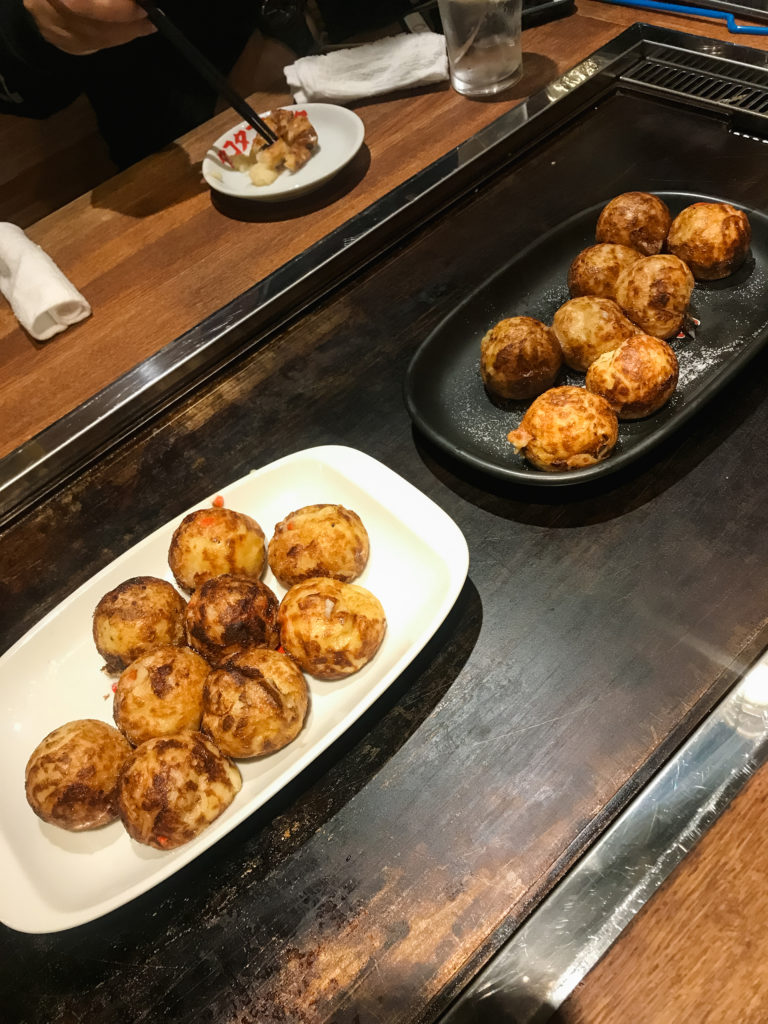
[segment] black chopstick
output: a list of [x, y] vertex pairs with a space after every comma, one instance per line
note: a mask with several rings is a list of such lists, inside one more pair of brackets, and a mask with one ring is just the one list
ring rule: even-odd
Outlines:
[[277, 136], [244, 99], [231, 87], [226, 79], [190, 41], [152, 0], [136, 0], [146, 12], [149, 19], [171, 44], [175, 46], [246, 122], [252, 126], [268, 145], [277, 141]]

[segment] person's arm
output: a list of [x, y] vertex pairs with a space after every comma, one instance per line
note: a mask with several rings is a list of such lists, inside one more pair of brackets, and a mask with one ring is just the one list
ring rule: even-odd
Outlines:
[[81, 56], [113, 46], [117, 46], [154, 31], [143, 10], [131, 0], [0, 0], [0, 113], [37, 117], [45, 117], [68, 105], [83, 89], [84, 65]]

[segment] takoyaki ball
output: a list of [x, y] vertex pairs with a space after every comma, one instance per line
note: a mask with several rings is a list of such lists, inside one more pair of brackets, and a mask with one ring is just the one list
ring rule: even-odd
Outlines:
[[123, 766], [131, 751], [128, 741], [113, 726], [90, 718], [67, 723], [49, 733], [34, 750], [26, 766], [25, 779], [26, 797], [34, 812], [45, 821], [71, 831], [94, 829], [118, 818], [117, 801], [118, 780]]
[[638, 419], [652, 414], [662, 407], [671, 397], [677, 385], [679, 370], [677, 357], [666, 341], [644, 334], [638, 334], [626, 340], [616, 349], [601, 356], [590, 366], [586, 376], [586, 387], [590, 392], [602, 396], [621, 420]]
[[583, 468], [599, 463], [610, 455], [618, 439], [618, 423], [616, 415], [603, 398], [579, 387], [564, 386], [549, 390], [533, 401], [518, 428], [508, 434], [508, 441], [537, 469], [555, 472]]
[[578, 254], [570, 266], [568, 274], [568, 286], [571, 297], [592, 296], [615, 299], [616, 283], [621, 272], [641, 257], [641, 252], [624, 245], [609, 243], [601, 243], [589, 247]]
[[97, 649], [105, 660], [108, 673], [117, 674], [139, 657], [160, 646], [167, 645], [181, 645], [185, 644], [184, 623], [185, 601], [170, 583], [154, 577], [142, 576], [129, 579], [102, 597], [94, 611], [93, 622], [93, 636]]
[[124, 765], [118, 788], [118, 806], [121, 819], [130, 836], [136, 841], [163, 850], [176, 848], [195, 838], [229, 806], [242, 785], [242, 778], [236, 765], [218, 749], [209, 738], [198, 732], [185, 732], [173, 736], [153, 738], [138, 746], [131, 754]]
[[307, 578], [326, 576], [349, 582], [361, 574], [369, 558], [369, 538], [361, 519], [355, 512], [335, 504], [315, 504], [292, 512], [276, 525], [274, 534], [269, 543], [268, 556], [270, 568], [281, 585], [287, 588]]
[[217, 667], [223, 664], [231, 657], [251, 647], [275, 648], [280, 644], [277, 620], [278, 600], [272, 590], [261, 581], [224, 574], [202, 584], [191, 597], [186, 612], [186, 632], [189, 645], [211, 665]]
[[667, 251], [685, 261], [697, 280], [717, 280], [732, 274], [742, 265], [749, 251], [751, 236], [750, 223], [745, 213], [726, 203], [698, 202], [684, 209], [672, 222], [667, 239]]
[[553, 318], [552, 330], [561, 348], [565, 362], [573, 369], [583, 372], [600, 355], [615, 348], [624, 340], [637, 332], [637, 328], [626, 318], [613, 300], [594, 296], [582, 296], [570, 300], [558, 309]]
[[538, 320], [524, 315], [501, 320], [485, 334], [481, 342], [481, 355], [480, 366], [483, 382], [491, 394], [504, 399], [530, 399], [552, 386], [562, 365], [562, 352], [550, 329]]
[[153, 737], [169, 735], [184, 731], [198, 731], [201, 723], [203, 686], [211, 668], [204, 659], [187, 647], [164, 646], [138, 659], [121, 674], [116, 686], [113, 707], [113, 715], [116, 725], [132, 744], [138, 745]]
[[623, 245], [637, 250], [643, 255], [647, 256], [661, 252], [669, 229], [671, 218], [667, 205], [657, 196], [643, 192], [627, 192], [612, 199], [602, 210], [597, 221], [596, 241]]
[[306, 673], [322, 679], [340, 679], [358, 671], [374, 657], [382, 642], [386, 628], [385, 613], [378, 599], [364, 587], [326, 578], [314, 578], [295, 585], [284, 595], [279, 612], [280, 638], [285, 651]]
[[617, 284], [617, 302], [628, 318], [644, 332], [662, 340], [677, 334], [683, 323], [694, 286], [694, 278], [688, 266], [676, 256], [664, 254], [642, 258], [622, 273]]
[[219, 575], [228, 574], [258, 579], [263, 571], [266, 559], [265, 535], [259, 524], [249, 516], [226, 508], [213, 507], [194, 511], [186, 516], [175, 530], [171, 541], [168, 558], [170, 568], [179, 586], [188, 591], [193, 591], [207, 580]]
[[214, 671], [205, 683], [202, 728], [214, 741], [222, 752], [234, 758], [248, 758], [273, 753], [293, 741], [302, 729], [308, 706], [308, 688], [303, 675], [295, 663], [285, 654], [265, 649], [251, 649], [231, 659], [224, 668]]

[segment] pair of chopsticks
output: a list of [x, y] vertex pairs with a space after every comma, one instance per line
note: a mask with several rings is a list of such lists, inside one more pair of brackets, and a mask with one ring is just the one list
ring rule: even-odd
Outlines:
[[226, 79], [190, 41], [152, 0], [137, 0], [159, 32], [189, 61], [208, 82], [262, 138], [268, 146], [277, 141], [278, 137], [243, 98], [232, 88]]
[[604, 0], [607, 2], [639, 9], [724, 20], [730, 33], [738, 34], [768, 35], [768, 27], [746, 26], [737, 24], [733, 13], [707, 8], [702, 8], [683, 4], [669, 3], [664, 0]]

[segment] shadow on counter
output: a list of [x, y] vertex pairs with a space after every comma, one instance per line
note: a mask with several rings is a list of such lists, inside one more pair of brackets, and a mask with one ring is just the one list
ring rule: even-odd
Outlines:
[[555, 61], [541, 53], [524, 51], [522, 55], [523, 73], [520, 79], [507, 89], [492, 96], [484, 97], [466, 97], [469, 101], [483, 103], [490, 103], [507, 101], [515, 99], [523, 100], [542, 89], [549, 84], [558, 76], [559, 70]]
[[768, 370], [768, 350], [764, 350], [689, 420], [655, 448], [624, 468], [593, 481], [566, 487], [527, 486], [503, 480], [475, 469], [430, 441], [414, 427], [412, 433], [414, 444], [425, 466], [447, 487], [467, 502], [503, 518], [536, 525], [565, 529], [616, 519], [650, 502], [690, 474], [732, 436], [753, 415], [764, 400], [763, 380]]
[[91, 206], [98, 209], [105, 209], [138, 219], [152, 216], [164, 210], [180, 204], [205, 191], [208, 187], [202, 178], [198, 165], [193, 164], [185, 150], [175, 143], [127, 168], [117, 178], [113, 178], [94, 188], [91, 194]]

